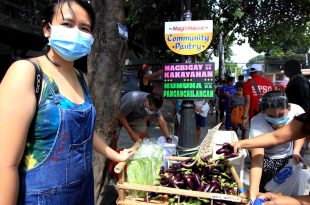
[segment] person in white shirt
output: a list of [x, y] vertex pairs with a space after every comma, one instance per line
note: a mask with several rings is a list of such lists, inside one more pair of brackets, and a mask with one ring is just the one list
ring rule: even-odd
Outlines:
[[[298, 162], [303, 161], [300, 152], [304, 142], [304, 138], [272, 147], [266, 148], [252, 148], [251, 150], [252, 156], [250, 174], [250, 188], [249, 192], [251, 200], [254, 200], [259, 192], [272, 191], [274, 190], [265, 190], [265, 185], [288, 163], [289, 159], [293, 158]], [[292, 120], [296, 116], [305, 112], [299, 105], [288, 103], [287, 97], [283, 91], [278, 90], [276, 91], [270, 91], [263, 96], [260, 102], [261, 113], [259, 113], [252, 119], [249, 134], [249, 138], [253, 138], [263, 134], [271, 132], [284, 126]]]
[[197, 144], [199, 144], [200, 137], [201, 133], [201, 127], [205, 127], [206, 125], [206, 118], [210, 109], [209, 102], [208, 100], [194, 100], [195, 107], [195, 111], [196, 127], [195, 139]]

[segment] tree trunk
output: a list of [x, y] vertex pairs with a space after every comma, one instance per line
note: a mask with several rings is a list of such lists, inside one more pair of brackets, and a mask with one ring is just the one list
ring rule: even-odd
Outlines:
[[[125, 55], [127, 50], [127, 43], [120, 38], [118, 32], [117, 23], [124, 23], [125, 18], [124, 13], [123, 0], [92, 0], [91, 2], [96, 14], [96, 23], [94, 33], [95, 41], [93, 47], [92, 52], [89, 56], [88, 63], [88, 78], [92, 101], [96, 108], [97, 117], [96, 120], [96, 131], [106, 142], [109, 146], [113, 142], [113, 138], [119, 135], [119, 130], [115, 129], [117, 122], [117, 116], [119, 109], [122, 68], [124, 64]], [[94, 151], [93, 154], [93, 162], [95, 185], [95, 198], [96, 204], [103, 204], [103, 192], [107, 177], [106, 158]], [[104, 205], [108, 204], [104, 200]]]

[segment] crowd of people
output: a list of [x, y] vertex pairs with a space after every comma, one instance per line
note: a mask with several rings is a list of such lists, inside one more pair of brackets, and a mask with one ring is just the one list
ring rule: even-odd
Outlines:
[[[304, 163], [303, 155], [304, 151], [308, 149], [309, 139], [308, 135], [310, 130], [309, 123], [310, 85], [308, 79], [303, 76], [301, 72], [301, 64], [296, 60], [292, 59], [285, 62], [283, 66], [285, 75], [290, 79], [285, 90], [277, 89], [272, 82], [263, 77], [263, 70], [260, 64], [254, 64], [249, 66], [250, 79], [244, 82], [244, 76], [239, 76], [236, 83], [232, 82], [232, 78], [228, 76], [220, 84], [216, 83], [216, 123], [219, 119], [225, 130], [233, 130], [237, 133], [241, 130], [240, 141], [234, 144], [236, 152], [242, 148], [249, 148], [251, 159], [249, 189], [249, 197], [252, 204], [258, 196], [268, 202], [263, 203], [268, 205], [287, 204], [310, 204], [310, 196], [284, 196], [288, 193], [301, 194], [296, 192], [298, 184], [287, 187], [282, 191], [282, 195], [272, 194], [273, 190], [270, 185], [273, 178], [277, 176], [284, 167], [290, 163]], [[306, 175], [310, 177], [309, 168]], [[299, 123], [301, 124], [295, 127], [294, 125]], [[301, 189], [305, 191], [305, 185]], [[285, 138], [280, 138], [282, 134]], [[287, 133], [283, 133], [286, 129]], [[308, 180], [305, 184], [309, 184]]]

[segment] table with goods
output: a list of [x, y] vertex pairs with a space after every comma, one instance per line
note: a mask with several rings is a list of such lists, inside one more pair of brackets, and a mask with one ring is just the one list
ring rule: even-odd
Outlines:
[[169, 166], [163, 166], [163, 147], [151, 141], [145, 140], [135, 144], [136, 152], [132, 159], [127, 162], [126, 166], [126, 170], [118, 167], [117, 171], [120, 175], [117, 185], [119, 192], [119, 197], [116, 204], [123, 205], [155, 204], [178, 205], [227, 205], [248, 204], [248, 199], [246, 193], [240, 180], [235, 168], [234, 163], [230, 163], [236, 158], [241, 157], [234, 154], [232, 145], [226, 142], [216, 146], [215, 155], [205, 156], [198, 152], [196, 156], [192, 157], [183, 157], [173, 156], [169, 157]]

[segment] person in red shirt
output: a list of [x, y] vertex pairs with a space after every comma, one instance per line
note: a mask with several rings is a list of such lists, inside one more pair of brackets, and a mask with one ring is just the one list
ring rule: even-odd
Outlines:
[[[251, 79], [247, 80], [248, 81], [244, 83], [243, 91], [244, 99], [244, 113], [242, 117], [244, 126], [248, 124], [254, 115], [255, 116], [259, 111], [259, 106], [258, 101], [259, 103], [260, 96], [262, 96], [266, 93], [272, 90], [275, 90], [275, 87], [273, 83], [272, 83], [267, 79], [263, 77], [262, 78], [263, 69], [262, 71], [262, 66], [259, 64], [254, 64], [250, 66], [250, 73]], [[255, 85], [256, 83], [259, 93], [257, 93], [254, 83]]]

